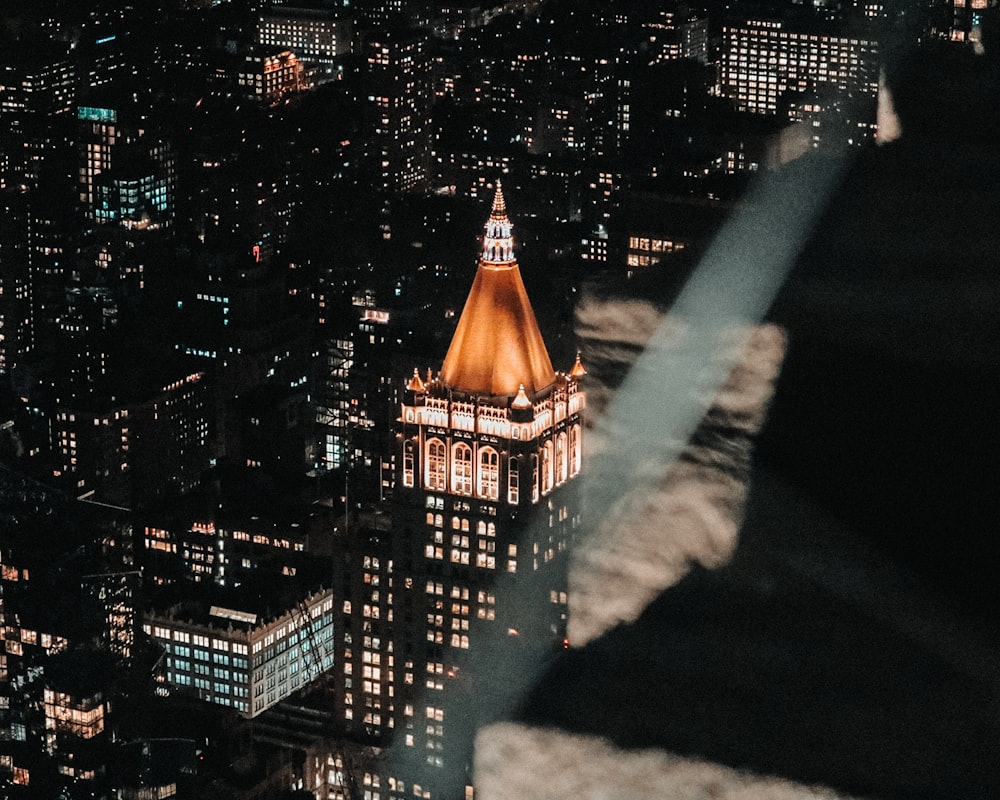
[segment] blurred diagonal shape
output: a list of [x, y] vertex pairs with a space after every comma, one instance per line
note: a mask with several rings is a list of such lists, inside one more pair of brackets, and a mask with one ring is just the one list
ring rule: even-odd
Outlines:
[[621, 750], [598, 738], [507, 723], [490, 727], [478, 736], [476, 762], [477, 796], [485, 800], [651, 800], [823, 800], [848, 800], [846, 796], [821, 787], [810, 787], [777, 778], [758, 776], [702, 760], [673, 755], [660, 750]]
[[[571, 558], [569, 641], [578, 647], [617, 623], [633, 620], [658, 593], [680, 578], [691, 559], [710, 565], [724, 559], [735, 543], [744, 489], [739, 477], [721, 475], [691, 481], [691, 464], [682, 464], [682, 454], [715, 402], [720, 415], [752, 421], [748, 436], [759, 428], [784, 349], [783, 337], [775, 328], [757, 328], [826, 204], [825, 200], [847, 166], [848, 158], [813, 157], [790, 165], [779, 174], [762, 176], [743, 207], [723, 228], [610, 403], [606, 415], [596, 422], [599, 456], [589, 460], [583, 477], [588, 533]], [[747, 437], [729, 438], [730, 444], [749, 449]]]

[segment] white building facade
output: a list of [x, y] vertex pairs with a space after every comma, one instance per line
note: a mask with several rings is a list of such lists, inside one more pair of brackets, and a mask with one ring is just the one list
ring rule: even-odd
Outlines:
[[165, 649], [167, 683], [177, 690], [193, 693], [203, 700], [232, 708], [248, 718], [256, 716], [316, 679], [333, 666], [333, 598], [331, 589], [324, 589], [306, 596], [294, 607], [273, 619], [261, 620], [256, 614], [212, 605], [206, 619], [192, 620], [187, 614], [175, 607], [162, 614], [147, 614], [143, 629]]

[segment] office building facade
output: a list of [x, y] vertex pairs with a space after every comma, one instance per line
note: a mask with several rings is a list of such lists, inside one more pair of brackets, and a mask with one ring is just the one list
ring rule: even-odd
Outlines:
[[788, 100], [801, 93], [834, 91], [840, 94], [876, 98], [878, 83], [878, 45], [875, 37], [869, 30], [827, 25], [814, 22], [803, 23], [766, 19], [749, 19], [724, 26], [721, 59], [721, 89], [738, 110], [770, 115], [786, 113]]
[[383, 190], [392, 193], [418, 192], [427, 189], [430, 177], [432, 140], [430, 113], [433, 97], [432, 64], [427, 38], [419, 33], [395, 30], [372, 33], [367, 43], [367, 97], [373, 140], [374, 171]]
[[258, 23], [258, 45], [267, 48], [278, 48], [291, 51], [306, 62], [331, 66], [338, 58], [352, 53], [353, 20], [329, 9], [319, 9], [282, 5], [273, 7], [260, 17]]
[[212, 605], [207, 614], [180, 607], [147, 614], [143, 630], [164, 648], [167, 682], [176, 690], [192, 693], [204, 700], [232, 708], [245, 717], [256, 716], [316, 679], [333, 666], [333, 596], [329, 588], [308, 595], [274, 618], [265, 619], [256, 613]]

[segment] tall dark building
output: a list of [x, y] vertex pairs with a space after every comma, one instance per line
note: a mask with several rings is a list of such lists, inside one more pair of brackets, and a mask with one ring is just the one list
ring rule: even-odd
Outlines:
[[19, 44], [10, 46], [0, 59], [0, 188], [13, 186], [38, 187], [46, 170], [59, 171], [69, 167], [68, 158], [72, 137], [71, 112], [76, 92], [76, 72], [65, 45], [47, 44], [29, 47]]
[[152, 130], [150, 121], [137, 113], [130, 102], [93, 102], [91, 105], [80, 105], [77, 111], [79, 123], [79, 199], [87, 218], [99, 224], [113, 223], [128, 228], [142, 228], [166, 226], [172, 222], [175, 213], [176, 165], [172, 147]]
[[27, 236], [27, 193], [15, 192], [0, 193], [0, 373], [9, 374], [34, 347], [34, 334], [32, 323]]
[[101, 526], [56, 493], [0, 468], [0, 619], [4, 652], [0, 656], [0, 752], [0, 797], [28, 799], [50, 797], [105, 799], [113, 797], [108, 767], [112, 745], [118, 687], [134, 654], [138, 622], [135, 605], [137, 572], [101, 545]]
[[392, 324], [392, 311], [375, 306], [374, 292], [355, 295], [352, 309], [358, 316], [353, 328], [338, 338], [328, 340], [323, 364], [324, 376], [321, 384], [317, 432], [320, 463], [327, 470], [349, 465], [351, 473], [351, 494], [358, 502], [370, 504], [383, 499], [392, 482], [391, 468], [384, 466], [390, 462], [392, 432], [399, 393], [398, 384], [393, 382], [389, 353], [397, 342], [390, 339], [396, 331]]
[[41, 42], [29, 46], [22, 42], [5, 42], [0, 52], [0, 190], [4, 190], [3, 207], [4, 219], [0, 251], [0, 370], [11, 371], [42, 342], [51, 340], [62, 305], [66, 271], [76, 252], [71, 228], [74, 216], [69, 191], [73, 161], [74, 122], [71, 114], [76, 92], [76, 72], [65, 45]]
[[985, 0], [952, 0], [950, 4], [952, 13], [952, 20], [949, 32], [949, 38], [953, 41], [971, 42], [976, 43], [981, 42], [981, 24], [988, 8], [993, 5]]
[[433, 100], [432, 66], [427, 35], [419, 32], [393, 30], [372, 33], [367, 42], [368, 100], [373, 130], [373, 156], [377, 178], [383, 189], [390, 192], [420, 191], [427, 188], [430, 174], [432, 135], [430, 113]]

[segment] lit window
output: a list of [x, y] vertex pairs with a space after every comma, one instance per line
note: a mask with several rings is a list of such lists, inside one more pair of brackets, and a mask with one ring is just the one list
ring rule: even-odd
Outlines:
[[403, 485], [406, 487], [414, 487], [414, 443], [408, 440], [404, 443], [403, 450]]
[[427, 444], [426, 489], [444, 491], [446, 487], [446, 465], [445, 446], [439, 439], [432, 439]]
[[496, 500], [499, 495], [499, 455], [493, 448], [482, 448], [479, 454], [479, 476], [478, 483], [480, 496], [490, 500]]
[[568, 477], [568, 464], [567, 441], [566, 433], [563, 432], [558, 435], [556, 442], [556, 454], [557, 480], [560, 484], [565, 482]]
[[452, 454], [452, 490], [459, 494], [472, 495], [472, 451], [470, 447], [462, 442], [454, 446]]
[[542, 449], [541, 479], [542, 481], [541, 490], [543, 494], [547, 494], [552, 489], [554, 482], [554, 473], [553, 442], [550, 440], [546, 441]]

